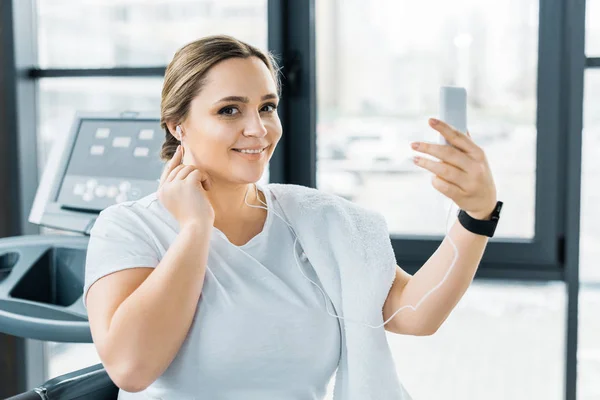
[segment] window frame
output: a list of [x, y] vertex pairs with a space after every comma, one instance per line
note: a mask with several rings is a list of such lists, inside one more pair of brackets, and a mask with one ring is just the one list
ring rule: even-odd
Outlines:
[[[566, 33], [564, 8], [567, 0], [541, 0], [539, 6], [538, 57], [536, 125], [537, 129], [536, 160], [535, 232], [533, 239], [511, 238], [494, 238], [490, 240], [478, 271], [478, 277], [527, 280], [565, 280], [565, 237], [566, 197], [564, 189], [567, 167], [567, 159], [564, 152], [567, 137], [566, 132], [568, 117], [562, 110], [568, 106], [568, 87], [562, 79], [568, 68], [563, 61], [567, 48], [555, 44], [563, 42]], [[314, 0], [290, 2], [280, 0], [273, 3], [283, 4], [282, 9], [288, 8], [286, 16], [295, 18], [294, 22], [289, 21], [283, 31], [287, 42], [287, 54], [299, 54], [301, 59], [299, 88], [288, 92], [284, 97], [290, 118], [285, 121], [284, 130], [289, 147], [284, 149], [286, 163], [283, 182], [316, 187], [316, 100], [314, 26]], [[399, 264], [411, 274], [416, 272], [439, 245], [443, 236], [407, 235], [391, 234], [392, 244]], [[293, 57], [288, 57], [287, 70]]]

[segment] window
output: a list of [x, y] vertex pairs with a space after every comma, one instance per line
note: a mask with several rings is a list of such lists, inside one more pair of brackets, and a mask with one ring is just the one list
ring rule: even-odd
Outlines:
[[47, 379], [49, 379], [94, 365], [101, 363], [99, 356], [93, 343], [64, 343], [46, 342], [46, 353], [48, 361], [47, 374]]
[[598, 185], [600, 178], [600, 160], [598, 156], [600, 152], [600, 70], [587, 70], [585, 75], [584, 100], [584, 118], [582, 142], [582, 162], [580, 248], [580, 277], [582, 282], [600, 282], [600, 269], [597, 262], [600, 258], [600, 215], [597, 210], [597, 206], [600, 202], [600, 189]]
[[467, 87], [469, 128], [474, 141], [485, 149], [492, 167], [500, 199], [505, 201], [502, 224], [498, 227], [497, 236], [528, 238], [534, 237], [536, 150], [536, 98], [538, 43], [538, 0], [502, 2], [469, 0], [457, 7], [454, 3], [436, 0], [417, 2], [406, 0], [376, 0], [369, 2], [352, 0], [343, 2], [317, 1], [317, 92], [318, 100], [317, 123], [317, 181], [320, 188], [340, 195], [384, 214], [393, 234], [436, 235], [444, 233], [449, 201], [431, 186], [429, 173], [413, 165], [410, 142], [417, 140], [437, 141], [434, 131], [427, 126], [427, 118], [438, 114], [439, 86], [457, 85]]
[[562, 282], [533, 284], [529, 283], [478, 280], [474, 282], [445, 323], [435, 335], [427, 337], [402, 336], [388, 333], [388, 341], [393, 352], [399, 379], [415, 399], [514, 400], [547, 399], [552, 400], [562, 400], [564, 391], [564, 345], [566, 288]]
[[586, 35], [585, 40], [586, 54], [591, 57], [595, 57], [600, 56], [600, 1], [596, 0], [586, 0]]
[[210, 34], [229, 34], [262, 48], [267, 46], [267, 0], [249, 2], [241, 0], [213, 0], [195, 1], [183, 0], [169, 1], [165, 0], [153, 1], [151, 5], [144, 1], [134, 0], [107, 1], [85, 0], [75, 2], [68, 0], [37, 0], [39, 63], [42, 68], [76, 67], [155, 66], [167, 65], [176, 50], [191, 41]]
[[582, 398], [593, 398], [600, 397], [600, 384], [597, 378], [600, 371], [600, 321], [597, 316], [600, 308], [600, 269], [598, 263], [600, 256], [600, 215], [596, 207], [600, 202], [600, 190], [598, 186], [600, 179], [600, 162], [598, 158], [600, 151], [600, 70], [588, 70], [585, 76], [584, 99], [584, 125], [582, 141], [582, 164], [580, 238], [580, 290], [579, 307], [578, 382], [578, 395]]
[[[430, 174], [412, 165], [409, 143], [415, 140], [437, 141], [436, 133], [427, 126], [427, 118], [438, 114], [438, 88], [442, 85], [466, 86], [469, 98], [469, 128], [474, 140], [487, 151], [504, 209], [497, 236], [510, 239], [488, 245], [490, 277], [562, 279], [560, 234], [575, 234], [561, 231], [563, 197], [555, 195], [565, 182], [544, 170], [550, 165], [562, 172], [565, 157], [563, 121], [570, 121], [575, 103], [565, 108], [558, 97], [564, 87], [564, 47], [572, 48], [583, 21], [563, 27], [565, 1], [511, 0], [501, 2], [468, 0], [452, 4], [439, 0], [410, 1], [406, 0], [315, 0], [316, 19], [309, 2], [222, 0], [152, 0], [151, 5], [139, 0], [35, 0], [35, 27], [21, 32], [37, 32], [37, 64], [25, 63], [38, 87], [37, 98], [25, 92], [31, 110], [38, 103], [39, 176], [55, 139], [69, 131], [75, 111], [159, 111], [161, 76], [147, 77], [78, 77], [82, 71], [60, 71], [65, 68], [164, 67], [178, 48], [199, 37], [221, 32], [267, 49], [267, 36], [277, 53], [286, 55], [286, 68], [300, 66], [300, 80], [286, 82], [294, 93], [282, 109], [287, 130], [299, 129], [276, 164], [279, 179], [313, 181], [312, 87], [313, 76], [317, 77], [317, 186], [384, 213], [389, 224], [395, 250], [407, 251], [411, 262], [431, 253], [426, 246], [438, 244], [420, 235], [443, 235], [449, 201], [431, 187]], [[504, 281], [476, 280], [444, 326], [434, 337], [389, 336], [400, 379], [415, 398], [560, 399], [564, 396], [565, 327], [566, 298], [565, 284]], [[580, 397], [597, 398], [600, 392], [596, 377], [600, 369], [597, 311], [600, 304], [597, 240], [599, 236], [594, 208], [600, 199], [594, 192], [598, 178], [596, 133], [600, 87], [596, 71], [586, 75], [586, 89], [582, 183], [580, 331], [578, 388]], [[48, 378], [100, 362], [93, 344], [47, 343]], [[575, 17], [587, 2], [586, 52], [590, 56], [600, 56], [600, 1], [589, 0], [573, 5]], [[316, 72], [303, 68], [312, 62], [312, 22], [316, 22]], [[22, 27], [30, 28], [29, 11], [15, 14]], [[443, 373], [449, 369], [462, 371], [451, 380]], [[545, 141], [536, 154], [538, 136]], [[296, 50], [302, 62], [293, 65]], [[27, 7], [13, 1], [18, 12]], [[332, 399], [333, 380], [327, 398]], [[295, 146], [303, 140], [311, 145]]]
[[56, 139], [69, 133], [75, 113], [79, 111], [126, 111], [155, 112], [158, 117], [160, 110], [160, 99], [162, 87], [162, 78], [121, 78], [110, 77], [106, 78], [47, 78], [39, 80], [39, 103], [38, 154], [40, 177], [46, 164], [49, 154]]

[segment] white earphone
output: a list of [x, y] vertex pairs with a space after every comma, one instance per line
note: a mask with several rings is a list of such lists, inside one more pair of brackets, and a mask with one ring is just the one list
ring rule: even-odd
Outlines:
[[[184, 147], [182, 141], [182, 130], [180, 125], [177, 125], [176, 128], [176, 132], [178, 136], [178, 138], [179, 142], [180, 140], [182, 153], [184, 152]], [[183, 156], [182, 154], [180, 165], [184, 164], [183, 163]]]

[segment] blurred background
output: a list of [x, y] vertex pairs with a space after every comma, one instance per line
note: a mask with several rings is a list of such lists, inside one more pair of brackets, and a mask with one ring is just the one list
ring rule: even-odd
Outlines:
[[[411, 337], [387, 334], [401, 380], [415, 399], [582, 399], [600, 399], [600, 209], [600, 74], [595, 56], [600, 56], [600, 0], [581, 1], [571, 10], [568, 1], [510, 0], [421, 0], [320, 0], [292, 2], [259, 0], [35, 0], [13, 7], [14, 29], [26, 18], [31, 45], [27, 82], [33, 83], [34, 107], [27, 110], [35, 124], [37, 175], [41, 178], [52, 147], [69, 130], [76, 111], [129, 110], [159, 112], [163, 70], [179, 47], [206, 34], [229, 34], [280, 56], [285, 76], [298, 55], [313, 96], [286, 89], [293, 100], [285, 107], [284, 134], [290, 137], [278, 160], [309, 155], [280, 169], [267, 171], [264, 180], [286, 182], [311, 174], [312, 178], [298, 183], [311, 185], [385, 214], [401, 267], [405, 250], [408, 265], [432, 254], [410, 249], [438, 245], [445, 232], [450, 203], [430, 185], [430, 174], [412, 165], [412, 140], [437, 141], [437, 135], [427, 126], [427, 118], [438, 115], [440, 85], [464, 86], [468, 94], [468, 124], [472, 139], [486, 151], [504, 208], [487, 264], [444, 326], [432, 337]], [[39, 343], [42, 377], [48, 379], [99, 362], [93, 344]], [[535, 262], [532, 248], [538, 239], [558, 245], [556, 260]], [[566, 28], [569, 21], [581, 21], [581, 36]], [[309, 10], [297, 22], [287, 7]], [[580, 191], [574, 200], [568, 191], [572, 184]], [[558, 220], [557, 227], [546, 231], [546, 222]]]

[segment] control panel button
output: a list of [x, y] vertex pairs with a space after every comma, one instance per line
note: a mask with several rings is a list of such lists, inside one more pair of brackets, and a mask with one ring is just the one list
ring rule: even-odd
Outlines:
[[79, 184], [75, 184], [73, 192], [74, 195], [78, 196], [82, 196], [86, 191], [86, 185], [82, 183], [77, 183]]
[[128, 181], [123, 181], [125, 182], [121, 182], [119, 186], [119, 190], [122, 192], [128, 192], [131, 187], [131, 183]]
[[103, 185], [100, 185], [96, 187], [95, 191], [95, 195], [98, 197], [102, 198], [106, 196], [107, 192], [107, 187]]
[[119, 193], [119, 189], [115, 186], [114, 185], [107, 188], [107, 197], [111, 198], [115, 198]]

